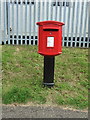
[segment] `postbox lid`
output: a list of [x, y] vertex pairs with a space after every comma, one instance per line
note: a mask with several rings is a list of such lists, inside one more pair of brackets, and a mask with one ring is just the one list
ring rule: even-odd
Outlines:
[[44, 25], [51, 24], [55, 24], [60, 26], [65, 25], [63, 22], [55, 21], [43, 21], [35, 23], [38, 25]]

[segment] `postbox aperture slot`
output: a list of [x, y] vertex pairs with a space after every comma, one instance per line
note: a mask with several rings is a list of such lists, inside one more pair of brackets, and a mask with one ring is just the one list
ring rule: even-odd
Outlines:
[[58, 31], [60, 29], [42, 29], [45, 31]]

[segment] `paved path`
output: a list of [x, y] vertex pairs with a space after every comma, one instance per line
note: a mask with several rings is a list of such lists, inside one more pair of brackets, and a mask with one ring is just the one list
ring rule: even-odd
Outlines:
[[35, 107], [37, 106], [3, 106], [2, 109], [2, 117], [5, 118], [88, 118], [88, 112], [83, 112], [74, 110], [73, 112], [73, 110], [63, 109], [59, 107], [51, 107], [47, 106], [49, 107], [39, 106]]

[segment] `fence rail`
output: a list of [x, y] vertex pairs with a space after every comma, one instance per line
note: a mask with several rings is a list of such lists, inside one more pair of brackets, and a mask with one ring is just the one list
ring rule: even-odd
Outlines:
[[85, 2], [79, 2], [79, 0], [76, 0], [76, 2], [66, 2], [66, 0], [60, 0], [60, 2], [57, 0], [49, 0], [45, 2], [45, 1], [40, 2], [39, 0], [32, 0], [34, 1], [26, 0], [4, 0], [4, 3], [3, 1], [1, 2], [0, 0], [0, 10], [2, 14], [0, 14], [1, 19], [0, 24], [1, 22], [1, 28], [0, 26], [1, 31], [0, 36], [2, 36], [2, 38], [0, 40], [0, 44], [18, 44], [23, 44], [36, 45], [38, 40], [37, 31], [38, 30], [37, 27], [36, 22], [48, 20], [53, 20], [60, 21], [65, 23], [65, 25], [63, 28], [63, 43], [62, 41], [63, 46], [70, 47], [78, 47], [89, 48], [90, 46], [90, 40], [88, 36], [88, 1], [86, 0], [83, 1]]

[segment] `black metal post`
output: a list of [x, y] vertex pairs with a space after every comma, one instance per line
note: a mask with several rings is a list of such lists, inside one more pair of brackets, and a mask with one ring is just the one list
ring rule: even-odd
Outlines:
[[55, 56], [44, 56], [44, 78], [43, 82], [44, 86], [52, 87], [54, 84], [54, 66], [55, 60]]

